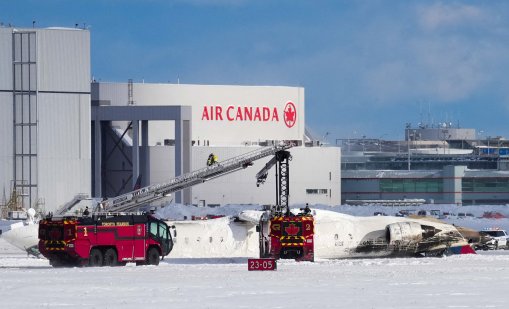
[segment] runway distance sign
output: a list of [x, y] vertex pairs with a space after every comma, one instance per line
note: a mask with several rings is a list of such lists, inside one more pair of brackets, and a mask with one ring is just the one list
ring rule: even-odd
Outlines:
[[251, 271], [260, 271], [273, 270], [277, 270], [277, 264], [275, 259], [248, 259], [248, 270]]

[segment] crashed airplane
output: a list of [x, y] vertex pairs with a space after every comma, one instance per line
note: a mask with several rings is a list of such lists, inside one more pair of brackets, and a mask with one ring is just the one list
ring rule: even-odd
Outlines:
[[[455, 226], [438, 221], [424, 218], [415, 218], [384, 216], [358, 217], [326, 210], [312, 209], [314, 221], [314, 259], [334, 259], [380, 257], [402, 257], [439, 256], [449, 253], [475, 253], [471, 246], [477, 239], [471, 234], [465, 235]], [[229, 216], [205, 220], [166, 221], [171, 225], [175, 225], [174, 248], [169, 258], [242, 258], [261, 257], [263, 244], [267, 237], [258, 227], [266, 212], [262, 211], [247, 210], [241, 212], [236, 216]], [[37, 224], [30, 224], [5, 232], [1, 237], [13, 245], [32, 254], [38, 243]], [[299, 215], [299, 209], [293, 209], [294, 215]]]
[[[477, 241], [470, 233], [466, 238], [455, 226], [434, 220], [387, 216], [357, 217], [330, 211], [317, 209], [312, 211], [315, 222], [314, 245], [314, 259], [332, 259], [378, 257], [388, 257], [439, 256], [449, 253], [475, 253], [471, 246], [473, 241]], [[227, 217], [216, 219], [192, 221], [169, 221], [168, 224], [175, 225], [178, 234], [171, 257], [186, 258], [234, 257], [257, 257], [261, 255], [262, 242], [267, 235], [257, 232], [257, 227], [263, 218], [264, 212], [260, 211], [243, 211], [236, 217]], [[298, 211], [293, 210], [297, 216]]]

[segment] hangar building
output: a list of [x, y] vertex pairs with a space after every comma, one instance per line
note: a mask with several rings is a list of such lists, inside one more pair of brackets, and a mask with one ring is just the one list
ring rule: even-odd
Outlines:
[[0, 140], [2, 144], [0, 150], [0, 203], [5, 204], [14, 189], [20, 197], [20, 202], [25, 208], [39, 206], [50, 209], [69, 200], [77, 193], [90, 194], [91, 174], [90, 125], [90, 34], [87, 30], [58, 28], [40, 29], [0, 28]]
[[[291, 140], [298, 146], [291, 149], [293, 159], [290, 163], [290, 204], [301, 203], [339, 205], [341, 200], [340, 171], [340, 151], [338, 147], [321, 147], [320, 143], [308, 138], [305, 128], [305, 108], [304, 89], [299, 87], [204, 85], [125, 83], [103, 83], [91, 82], [90, 65], [90, 32], [82, 29], [54, 28], [41, 29], [4, 27], [0, 29], [0, 113], [0, 134], [3, 147], [0, 151], [0, 187], [3, 191], [0, 204], [5, 204], [12, 192], [19, 194], [23, 207], [38, 207], [50, 212], [79, 194], [86, 194], [99, 197], [111, 197], [131, 190], [138, 179], [144, 185], [163, 182], [177, 175], [203, 167], [210, 152], [218, 155], [220, 161], [266, 145]], [[275, 179], [269, 179], [264, 186], [256, 187], [255, 173], [270, 159], [256, 161], [253, 167], [194, 187], [182, 195], [176, 194], [174, 201], [197, 205], [246, 204], [269, 204], [275, 201]]]
[[[92, 83], [92, 104], [99, 107], [144, 106], [190, 106], [192, 111], [191, 132], [192, 151], [191, 170], [205, 167], [207, 158], [210, 153], [218, 155], [220, 160], [230, 158], [253, 150], [253, 148], [275, 144], [281, 141], [291, 141], [298, 146], [291, 149], [293, 158], [290, 164], [290, 203], [340, 205], [340, 151], [338, 147], [320, 147], [320, 144], [305, 138], [305, 120], [304, 89], [299, 87], [203, 85], [126, 83]], [[184, 203], [200, 205], [219, 205], [231, 203], [240, 204], [269, 204], [275, 201], [275, 177], [270, 178], [264, 186], [256, 187], [255, 175], [269, 159], [256, 161], [249, 169], [201, 184], [192, 188], [192, 193]], [[173, 163], [175, 133], [171, 121], [147, 121], [147, 162], [150, 162], [150, 168], [140, 175], [144, 184], [165, 182], [170, 176], [176, 175]], [[109, 195], [117, 195], [112, 189], [125, 187], [126, 180], [132, 180], [129, 164], [131, 150], [123, 151], [119, 150], [103, 165], [102, 174], [111, 175], [107, 181], [102, 181], [102, 187], [94, 186], [96, 192], [105, 191]], [[130, 124], [112, 121], [111, 127], [120, 137]], [[123, 147], [130, 147], [130, 141], [123, 139]], [[112, 167], [120, 163], [125, 169]], [[123, 136], [133, 136], [132, 130]], [[96, 176], [100, 173], [96, 166]], [[109, 139], [105, 135], [102, 140]]]

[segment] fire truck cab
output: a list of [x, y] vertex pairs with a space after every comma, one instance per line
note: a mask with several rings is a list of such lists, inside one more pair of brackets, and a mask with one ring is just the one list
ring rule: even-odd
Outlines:
[[39, 249], [42, 255], [46, 257], [52, 266], [76, 266], [80, 265], [101, 266], [109, 266], [124, 265], [128, 262], [135, 262], [139, 265], [147, 264], [158, 265], [161, 257], [168, 255], [173, 247], [171, 228], [164, 222], [150, 215], [144, 214], [121, 214], [117, 215], [103, 214], [94, 214], [93, 216], [53, 218], [49, 217], [39, 222]]
[[260, 234], [260, 258], [285, 259], [294, 259], [297, 261], [314, 261], [314, 217], [309, 213], [304, 212], [296, 215], [289, 213], [274, 213], [266, 212], [266, 215], [262, 216], [259, 226], [257, 228]]

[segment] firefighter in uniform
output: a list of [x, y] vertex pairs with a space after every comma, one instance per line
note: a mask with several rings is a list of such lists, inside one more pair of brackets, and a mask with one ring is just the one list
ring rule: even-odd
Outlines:
[[211, 153], [208, 158], [207, 161], [207, 166], [211, 166], [216, 163], [217, 163], [217, 158], [218, 160], [217, 156], [212, 153]]
[[306, 216], [310, 214], [311, 212], [311, 208], [310, 210], [309, 206], [307, 202], [305, 208], [301, 208], [300, 210], [302, 211], [302, 215]]

